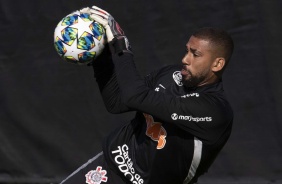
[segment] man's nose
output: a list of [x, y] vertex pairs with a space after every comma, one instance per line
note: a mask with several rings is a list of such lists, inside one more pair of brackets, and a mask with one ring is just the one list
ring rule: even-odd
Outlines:
[[185, 54], [185, 55], [182, 60], [182, 64], [189, 65], [190, 65], [189, 53]]

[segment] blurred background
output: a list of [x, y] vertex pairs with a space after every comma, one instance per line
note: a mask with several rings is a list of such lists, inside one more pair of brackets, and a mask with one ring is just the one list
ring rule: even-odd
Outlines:
[[133, 48], [136, 64], [141, 74], [145, 75], [158, 68], [169, 64], [180, 63], [186, 51], [185, 45], [193, 31], [198, 28], [212, 26], [226, 29], [234, 37], [235, 49], [231, 62], [224, 75], [224, 87], [235, 113], [234, 125], [232, 135], [216, 161], [211, 167], [209, 172], [199, 179], [199, 184], [246, 184], [252, 183], [257, 184], [282, 183], [282, 110], [281, 47], [282, 39], [281, 35], [282, 0], [216, 0], [210, 1], [188, 0], [95, 0], [58, 0], [38, 1], [30, 0], [20, 1], [0, 0], [0, 7], [0, 123], [0, 183], [58, 183], [81, 165], [101, 151], [102, 141], [110, 131], [128, 121], [134, 114], [130, 113], [117, 115], [109, 114], [104, 107], [93, 73], [92, 67], [78, 66], [64, 62], [55, 51], [53, 43], [54, 28], [62, 18], [75, 10], [88, 6], [96, 5], [110, 12], [123, 28]]

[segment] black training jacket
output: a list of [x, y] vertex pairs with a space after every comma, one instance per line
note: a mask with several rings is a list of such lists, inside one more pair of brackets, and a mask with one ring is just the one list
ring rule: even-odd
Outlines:
[[120, 56], [113, 56], [112, 60], [105, 60], [94, 63], [94, 71], [105, 105], [110, 113], [121, 113], [131, 111], [136, 111], [136, 116], [127, 124], [110, 133], [107, 137], [103, 145], [103, 149], [105, 157], [110, 167], [114, 170], [122, 177], [127, 178], [128, 183], [161, 184], [175, 184], [192, 183], [196, 182], [198, 177], [206, 172], [230, 136], [233, 118], [233, 112], [224, 94], [222, 81], [212, 84], [200, 87], [192, 88], [187, 88], [182, 84], [180, 71], [182, 65], [174, 65], [166, 66], [157, 71], [153, 72], [144, 78], [139, 76], [134, 63], [132, 54], [124, 54]]

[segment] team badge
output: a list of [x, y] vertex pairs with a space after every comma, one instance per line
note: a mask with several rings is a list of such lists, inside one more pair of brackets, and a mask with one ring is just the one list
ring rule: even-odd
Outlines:
[[182, 80], [182, 76], [180, 71], [175, 71], [173, 74], [173, 78], [176, 83], [178, 86], [182, 86], [183, 85]]
[[102, 170], [102, 168], [103, 167], [99, 166], [95, 169], [97, 170], [92, 170], [90, 171], [85, 175], [86, 179], [86, 183], [89, 184], [100, 184], [102, 182], [107, 182], [108, 177], [106, 177], [107, 172], [106, 170]]

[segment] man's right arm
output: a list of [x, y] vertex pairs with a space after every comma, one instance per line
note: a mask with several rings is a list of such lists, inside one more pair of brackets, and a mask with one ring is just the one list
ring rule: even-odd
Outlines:
[[115, 71], [108, 45], [106, 45], [104, 50], [103, 51], [92, 64], [93, 64], [94, 76], [95, 77], [98, 84], [101, 95], [105, 105], [108, 112], [116, 114], [125, 112], [129, 112], [129, 108], [124, 105], [121, 101], [121, 97], [119, 87], [117, 83]]
[[[120, 92], [121, 94], [120, 88], [117, 81], [116, 74], [110, 51], [108, 46], [107, 44], [104, 50], [101, 54], [94, 62], [93, 60], [94, 77], [95, 77], [98, 84], [101, 95], [107, 110], [111, 113], [115, 114], [132, 111], [132, 110], [123, 103], [122, 104], [121, 96]], [[144, 82], [145, 83], [147, 87], [152, 88], [155, 86], [155, 76], [157, 75], [158, 71], [154, 71], [150, 73], [150, 74], [143, 78]]]

